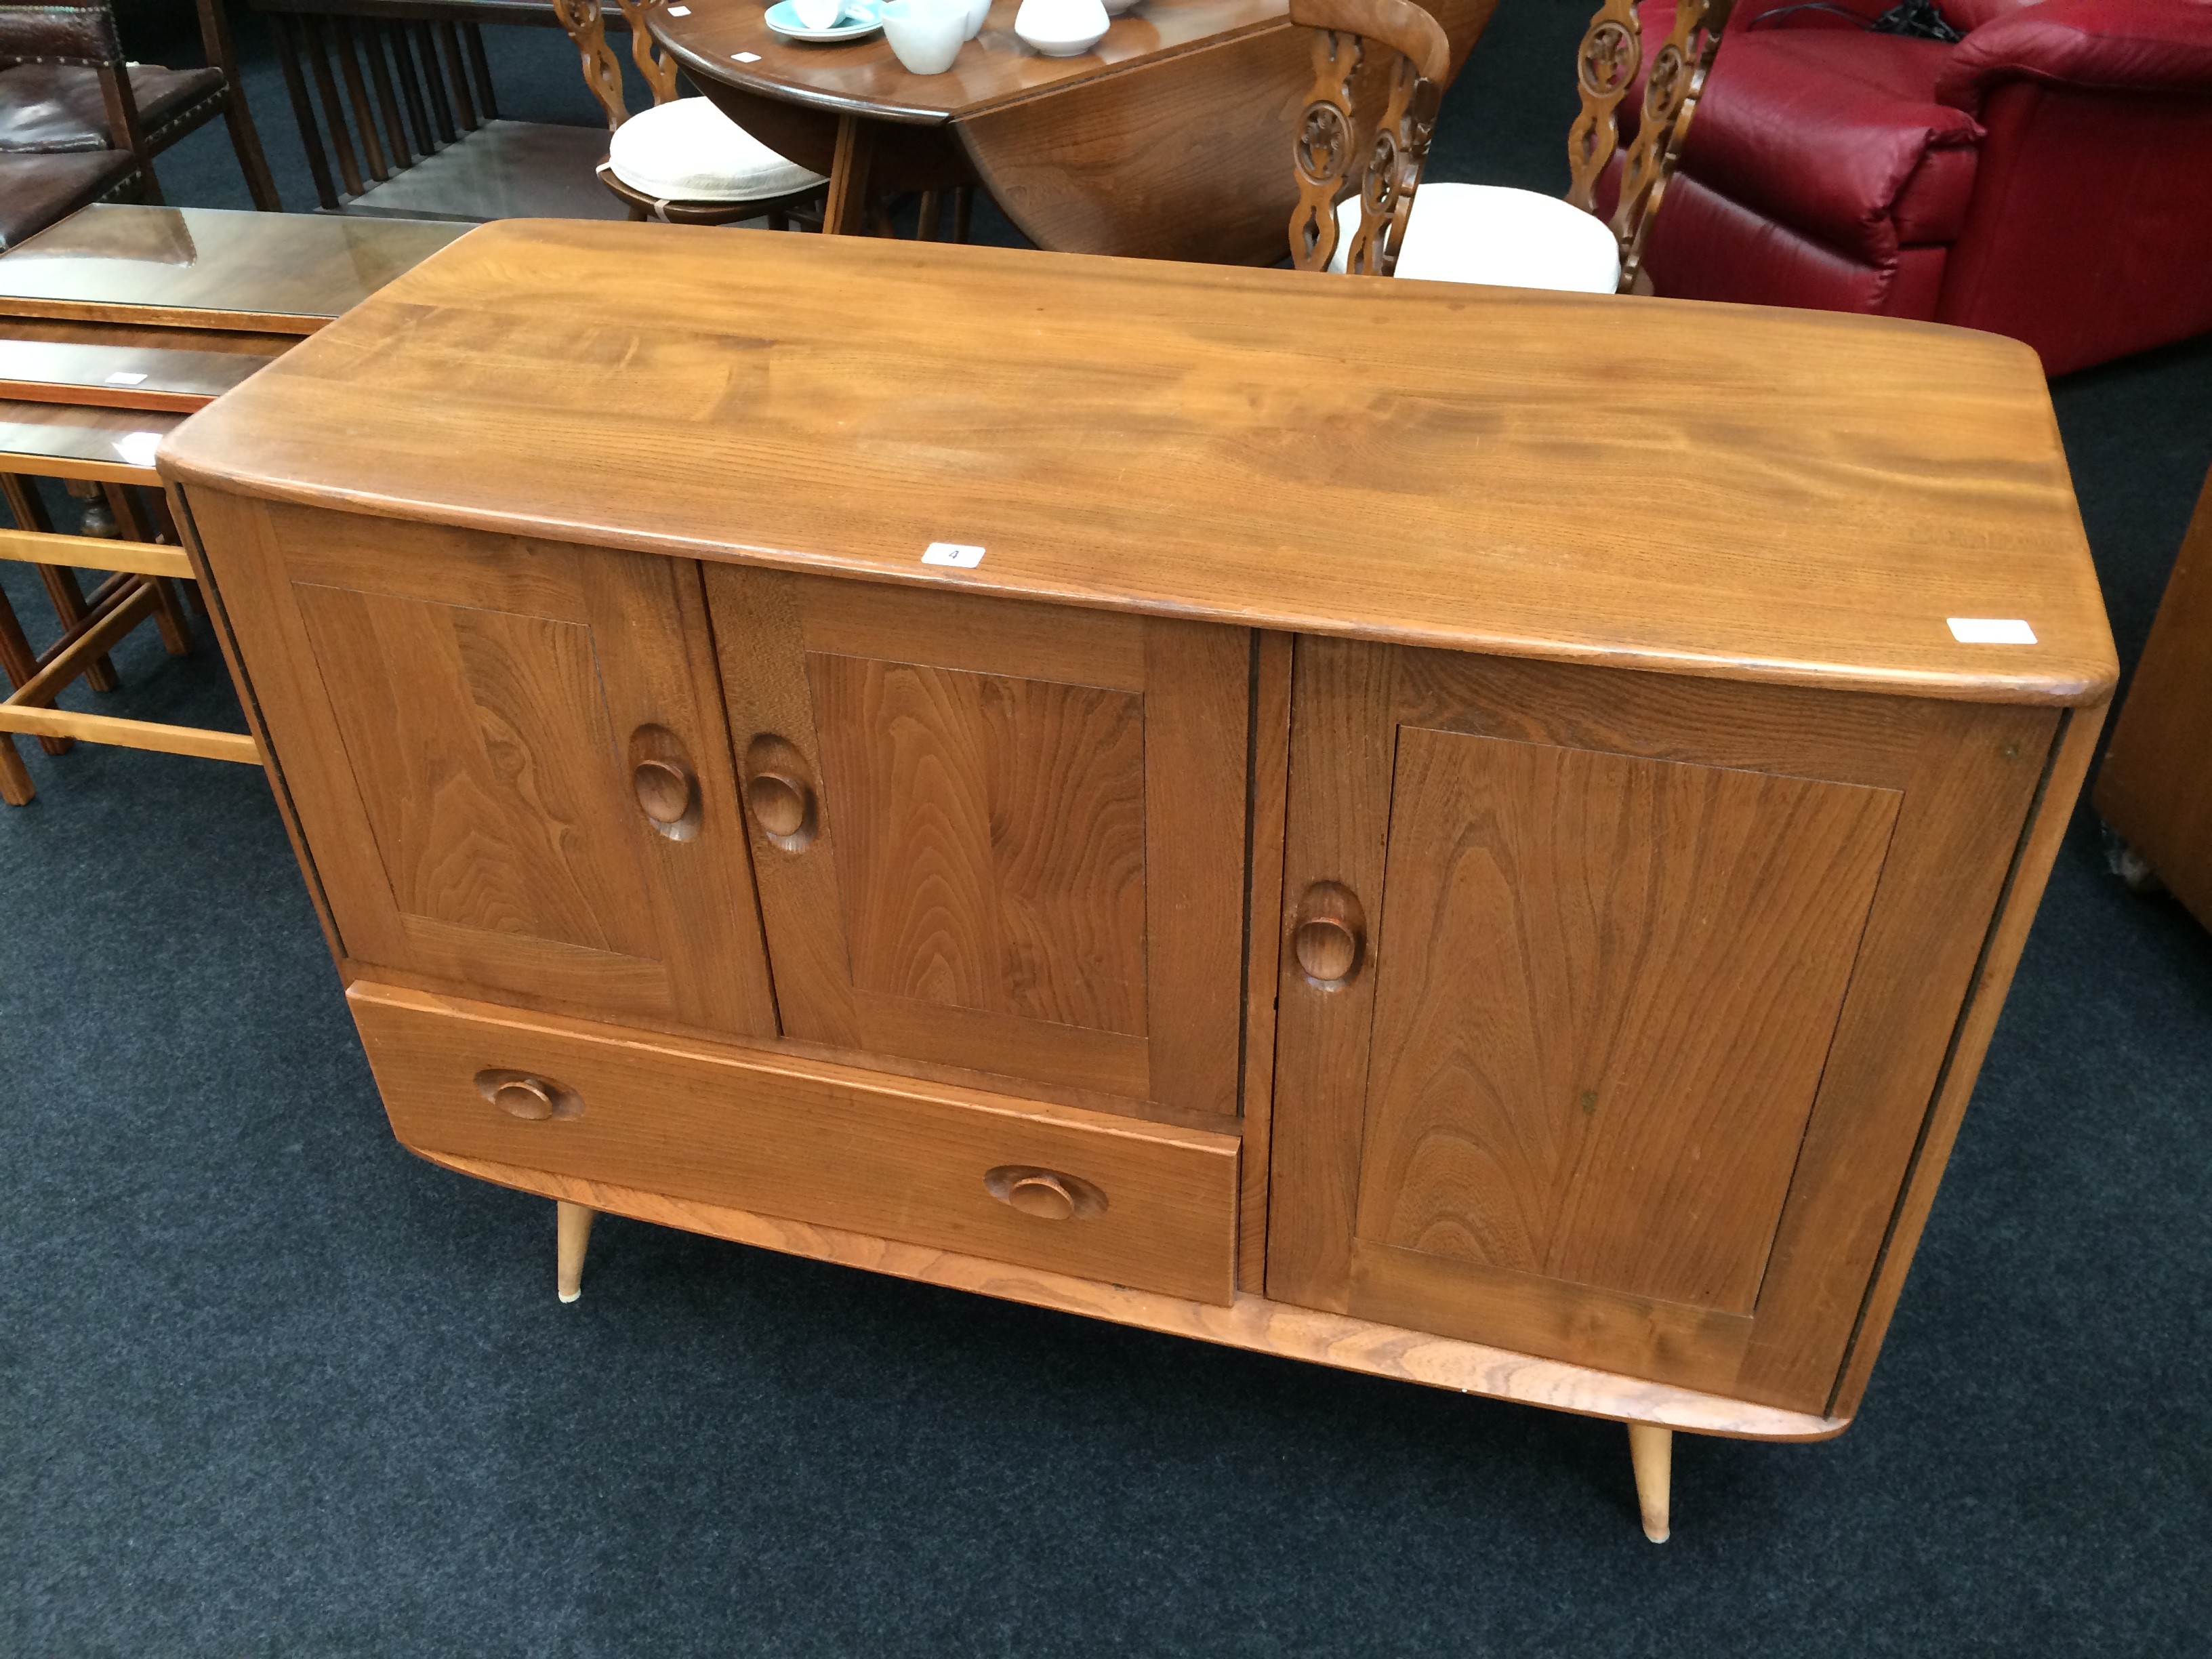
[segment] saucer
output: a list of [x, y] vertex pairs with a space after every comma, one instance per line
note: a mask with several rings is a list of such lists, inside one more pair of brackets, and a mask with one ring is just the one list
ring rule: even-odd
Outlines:
[[880, 10], [876, 0], [848, 0], [846, 14], [835, 26], [821, 31], [805, 27], [791, 0], [778, 0], [765, 10], [763, 21], [772, 33], [783, 39], [803, 42], [832, 43], [860, 40], [881, 28]]

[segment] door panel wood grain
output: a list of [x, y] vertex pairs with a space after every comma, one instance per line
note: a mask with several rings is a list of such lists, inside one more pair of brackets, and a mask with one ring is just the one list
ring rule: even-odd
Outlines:
[[1395, 1248], [1718, 1310], [1750, 1312], [1896, 812], [1895, 792], [1407, 727], [1399, 735], [1358, 1235]]
[[823, 744], [825, 789], [840, 813], [836, 854], [856, 989], [1135, 1036], [1145, 1034], [1143, 700], [1133, 693], [811, 653], [805, 660]]
[[[1824, 1407], [1842, 1361], [1966, 984], [2028, 811], [2053, 726], [2048, 712], [1815, 694], [1302, 639], [1295, 681], [1267, 1274], [1271, 1297], [1808, 1410]], [[1960, 943], [1931, 957], [1929, 938]]]
[[1231, 628], [1021, 605], [969, 594], [933, 594], [718, 566], [706, 573], [751, 823], [761, 898], [785, 1034], [880, 1056], [958, 1066], [1212, 1115], [1237, 1111], [1250, 635]]
[[604, 1012], [748, 1034], [771, 1034], [774, 1013], [696, 565], [684, 562], [241, 501], [210, 493], [193, 500], [240, 639], [280, 670], [256, 679], [263, 714], [287, 755], [287, 777], [348, 954], [358, 961]]

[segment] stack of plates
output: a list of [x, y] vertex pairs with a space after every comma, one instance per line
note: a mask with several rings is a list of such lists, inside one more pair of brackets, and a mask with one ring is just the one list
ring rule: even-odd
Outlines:
[[802, 21], [792, 0], [779, 0], [765, 10], [764, 21], [769, 30], [781, 38], [797, 41], [830, 43], [855, 40], [878, 31], [881, 27], [879, 0], [848, 0], [838, 21], [829, 29], [809, 29]]

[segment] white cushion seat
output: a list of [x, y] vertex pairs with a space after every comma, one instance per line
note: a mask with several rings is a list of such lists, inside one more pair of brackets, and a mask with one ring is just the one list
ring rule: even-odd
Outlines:
[[731, 120], [704, 97], [690, 97], [650, 107], [629, 118], [611, 135], [608, 167], [623, 185], [661, 201], [743, 202], [783, 197], [824, 184], [824, 178], [777, 154]]
[[[1588, 293], [1614, 293], [1620, 276], [1619, 250], [1611, 229], [1604, 222], [1555, 198], [1521, 189], [1450, 183], [1422, 183], [1413, 195], [1412, 212], [1393, 275], [1398, 277]], [[1356, 193], [1338, 204], [1339, 243], [1328, 269], [1342, 272], [1360, 222], [1361, 204]]]

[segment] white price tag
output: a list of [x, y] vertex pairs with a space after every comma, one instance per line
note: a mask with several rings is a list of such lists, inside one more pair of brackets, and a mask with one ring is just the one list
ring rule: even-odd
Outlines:
[[2033, 645], [2039, 641], [2028, 623], [2021, 618], [1952, 617], [1946, 619], [1954, 639], [1962, 643], [2012, 644]]
[[142, 384], [149, 377], [146, 373], [119, 371], [105, 376], [105, 384], [116, 386], [130, 386]]
[[750, 64], [761, 61], [760, 54], [747, 51], [732, 54], [734, 61], [743, 64]]
[[925, 564], [960, 568], [972, 568], [979, 564], [987, 550], [980, 546], [933, 542], [921, 557]]
[[674, 17], [688, 16], [690, 13], [690, 7], [682, 5], [672, 5], [666, 8], [666, 15]]

